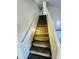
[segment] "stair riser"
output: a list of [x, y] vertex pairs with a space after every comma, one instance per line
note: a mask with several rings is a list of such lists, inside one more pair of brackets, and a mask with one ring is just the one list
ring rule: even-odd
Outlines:
[[45, 31], [49, 29], [46, 28], [37, 28], [37, 30]]
[[37, 31], [42, 32], [48, 32], [48, 30], [37, 30], [34, 32], [39, 32]]
[[47, 39], [35, 39], [33, 40], [40, 41], [50, 41]]
[[48, 31], [40, 30], [38, 31], [36, 31], [36, 33], [41, 34], [46, 33], [44, 34], [48, 34]]
[[44, 29], [45, 30], [49, 28], [45, 27], [37, 27], [37, 29]]
[[39, 36], [42, 35], [47, 35], [49, 34], [43, 33], [40, 34], [36, 33], [34, 34]]
[[47, 27], [47, 25], [39, 25], [36, 27]]
[[34, 34], [39, 35], [48, 35], [48, 33], [44, 33], [40, 32], [39, 34], [38, 32]]
[[35, 35], [48, 35], [48, 33], [35, 33]]

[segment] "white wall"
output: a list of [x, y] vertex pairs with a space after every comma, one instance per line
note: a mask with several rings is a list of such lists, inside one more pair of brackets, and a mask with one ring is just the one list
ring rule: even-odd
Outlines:
[[[56, 29], [60, 29], [61, 27], [61, 7], [57, 6], [50, 6], [49, 4], [48, 9], [49, 11], [53, 21], [54, 21], [55, 30]], [[56, 31], [57, 35], [60, 41], [61, 36], [61, 32], [60, 31]]]
[[60, 20], [61, 23], [61, 7], [57, 6], [48, 6], [49, 11], [51, 16], [54, 21], [56, 26], [55, 27], [56, 29], [60, 28], [60, 25], [57, 25], [57, 21]]
[[[17, 6], [17, 19], [18, 17], [17, 22], [17, 30], [18, 34], [19, 38], [18, 36], [19, 41], [23, 38], [27, 29], [27, 28], [31, 22], [34, 16], [38, 11], [38, 9], [36, 5], [35, 5], [33, 1], [29, 0], [18, 0], [17, 3], [18, 1]], [[20, 35], [20, 33], [21, 33], [21, 34]]]
[[50, 6], [49, 4], [48, 9], [51, 15], [52, 19], [56, 20], [58, 20], [56, 19], [61, 20], [61, 7], [57, 6]]
[[[51, 28], [53, 28], [53, 32], [52, 33], [54, 32], [54, 35], [56, 39], [55, 40], [57, 44], [57, 58], [56, 59], [61, 59], [61, 46], [60, 46], [60, 43], [59, 40], [58, 40], [61, 35], [61, 34], [60, 34], [61, 32], [59, 33], [59, 35], [57, 35], [58, 34], [58, 32], [55, 31], [55, 27], [57, 29], [60, 28], [61, 25], [57, 25], [57, 22], [59, 20], [60, 21], [61, 20], [61, 7], [58, 7], [58, 6], [48, 6], [48, 9], [50, 14], [49, 16], [50, 16], [49, 18], [50, 18], [51, 21], [50, 22], [52, 22], [52, 25], [51, 25], [52, 27]], [[60, 35], [60, 36], [59, 35]], [[51, 37], [52, 37], [52, 36]]]
[[[32, 1], [34, 0], [17, 0], [17, 39], [18, 43], [17, 41], [19, 47], [17, 51], [18, 53], [18, 57], [21, 57], [18, 59], [27, 59], [27, 57], [29, 53], [29, 49], [31, 44], [31, 40], [30, 36], [31, 38], [32, 28], [33, 28], [35, 27], [37, 22], [38, 18], [38, 9], [37, 5]], [[26, 37], [25, 36], [25, 40], [21, 43], [21, 42], [23, 39], [29, 27], [33, 20], [35, 21], [35, 24], [32, 24], [30, 31], [29, 29], [30, 34]], [[34, 26], [34, 27], [33, 27], [33, 26]]]
[[[59, 18], [61, 15], [58, 7], [48, 6], [48, 7], [47, 9], [46, 2], [44, 0], [43, 5], [43, 9], [44, 7], [43, 12], [44, 10], [43, 14], [47, 15], [48, 29], [50, 41], [51, 52], [52, 54], [52, 59], [60, 59], [61, 55], [60, 57], [60, 43], [58, 39], [55, 31], [54, 20], [59, 19], [57, 20], [61, 20]], [[49, 9], [48, 10], [48, 8], [49, 8]]]

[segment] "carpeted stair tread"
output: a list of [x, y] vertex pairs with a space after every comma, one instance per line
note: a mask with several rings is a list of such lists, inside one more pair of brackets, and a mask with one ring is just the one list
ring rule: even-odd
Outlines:
[[41, 47], [48, 48], [49, 48], [49, 41], [33, 41], [33, 46]]
[[36, 27], [47, 27], [47, 25], [43, 25], [41, 24]]
[[37, 27], [36, 30], [47, 30], [49, 28], [45, 27]]
[[41, 32], [48, 32], [47, 28], [46, 30], [36, 29], [35, 33], [36, 32], [38, 31]]
[[48, 31], [37, 31], [36, 30], [35, 35], [48, 35]]
[[48, 30], [36, 30], [35, 34], [36, 33], [48, 33]]
[[34, 40], [41, 41], [49, 41], [49, 37], [46, 35], [38, 35], [40, 36], [36, 35], [38, 36], [34, 36]]
[[47, 57], [37, 55], [30, 53], [28, 58], [26, 59], [52, 59]]
[[48, 48], [44, 48], [33, 46], [31, 48], [31, 52], [30, 50], [31, 53], [43, 56], [47, 57], [51, 57], [50, 49]]

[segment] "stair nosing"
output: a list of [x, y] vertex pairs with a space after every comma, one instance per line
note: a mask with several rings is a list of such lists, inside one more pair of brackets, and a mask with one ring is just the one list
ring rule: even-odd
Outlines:
[[33, 40], [40, 41], [50, 41], [48, 39], [42, 40], [44, 39], [35, 39]]
[[49, 48], [49, 46], [47, 45], [43, 45], [37, 44], [33, 44], [33, 46], [40, 47]]
[[47, 54], [35, 51], [31, 50], [30, 52], [34, 54], [35, 54], [47, 57], [51, 57], [51, 55], [49, 54]]

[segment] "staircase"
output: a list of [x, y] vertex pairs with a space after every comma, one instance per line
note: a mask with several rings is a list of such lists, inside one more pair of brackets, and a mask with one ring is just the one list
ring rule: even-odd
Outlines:
[[32, 46], [30, 50], [30, 55], [29, 53], [28, 59], [51, 59], [51, 54], [49, 40], [49, 36], [47, 24], [46, 16], [44, 15], [40, 16], [39, 17], [39, 18], [37, 26], [33, 39]]

